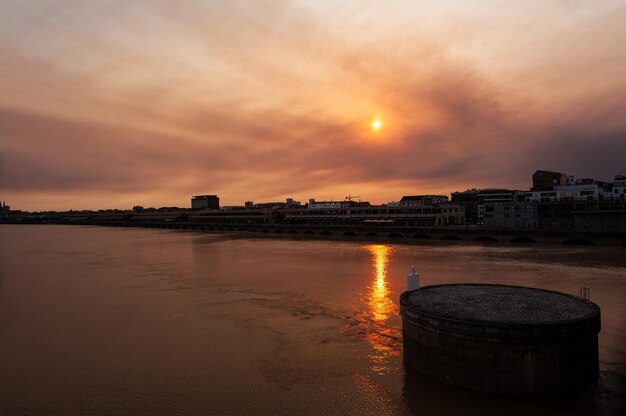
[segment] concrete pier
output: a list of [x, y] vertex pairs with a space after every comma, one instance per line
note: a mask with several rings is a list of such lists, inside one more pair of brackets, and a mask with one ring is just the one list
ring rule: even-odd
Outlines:
[[403, 321], [404, 357], [407, 364], [416, 370], [433, 378], [462, 387], [489, 392], [512, 394], [547, 394], [579, 389], [595, 382], [599, 376], [598, 335], [600, 328], [600, 308], [592, 302], [559, 292], [515, 286], [476, 284], [450, 284], [424, 287], [403, 293], [399, 299]]

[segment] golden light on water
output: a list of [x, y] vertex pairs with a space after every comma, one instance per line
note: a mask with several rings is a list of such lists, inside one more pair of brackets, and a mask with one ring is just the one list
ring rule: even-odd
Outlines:
[[371, 365], [371, 372], [381, 375], [395, 373], [399, 370], [398, 361], [402, 351], [401, 346], [402, 337], [398, 306], [396, 301], [396, 295], [391, 288], [389, 277], [389, 265], [394, 251], [393, 247], [385, 245], [366, 245], [361, 248], [370, 255], [371, 267], [366, 291], [361, 298], [358, 310], [344, 328], [345, 333], [358, 338], [364, 337], [371, 347], [368, 355]]
[[389, 290], [387, 280], [387, 268], [392, 249], [391, 247], [383, 245], [372, 245], [367, 247], [372, 256], [372, 260], [374, 271], [374, 278], [369, 288], [368, 303], [372, 319], [377, 322], [385, 321], [393, 311], [394, 305], [389, 296]]
[[393, 252], [393, 248], [385, 245], [371, 245], [364, 248], [371, 254], [373, 274], [365, 301], [367, 305], [367, 316], [368, 328], [366, 334], [366, 339], [372, 345], [373, 350], [369, 357], [372, 363], [372, 371], [379, 374], [384, 374], [394, 371], [390, 363], [390, 358], [399, 354], [398, 342], [400, 338], [396, 327], [388, 321], [393, 317], [398, 317], [398, 308], [392, 299], [393, 293], [389, 288], [388, 273], [389, 262]]

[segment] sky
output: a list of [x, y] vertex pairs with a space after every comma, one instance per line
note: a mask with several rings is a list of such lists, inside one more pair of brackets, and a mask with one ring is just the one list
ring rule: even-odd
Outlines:
[[607, 181], [626, 170], [626, 1], [526, 0], [522, 2], [486, 0], [237, 1], [91, 0], [5, 0], [0, 3], [0, 198], [16, 210], [47, 210], [189, 206], [191, 195], [218, 194], [222, 205], [243, 205], [243, 201], [340, 200], [351, 194], [376, 204], [397, 200], [404, 195], [453, 192], [470, 188], [501, 187], [529, 189], [533, 171], [544, 168]]

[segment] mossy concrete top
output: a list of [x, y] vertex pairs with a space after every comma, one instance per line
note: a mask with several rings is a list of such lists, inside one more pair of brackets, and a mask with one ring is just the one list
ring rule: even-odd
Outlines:
[[445, 285], [426, 286], [417, 290], [403, 293], [400, 300], [402, 317], [412, 324], [437, 332], [445, 332], [455, 336], [465, 336], [498, 340], [516, 340], [520, 342], [525, 340], [541, 342], [597, 334], [600, 330], [600, 308], [592, 302], [563, 293], [527, 287], [486, 284], [447, 284]]

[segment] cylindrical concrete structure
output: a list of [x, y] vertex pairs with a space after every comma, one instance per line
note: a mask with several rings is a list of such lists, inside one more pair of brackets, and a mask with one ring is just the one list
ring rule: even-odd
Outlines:
[[403, 320], [404, 357], [407, 364], [416, 370], [433, 378], [459, 386], [482, 391], [511, 394], [539, 394], [560, 392], [577, 389], [592, 384], [599, 377], [598, 336], [600, 329], [600, 308], [592, 302], [559, 292], [516, 286], [477, 284], [450, 284], [423, 287], [417, 290], [405, 292], [400, 297], [400, 309]]

